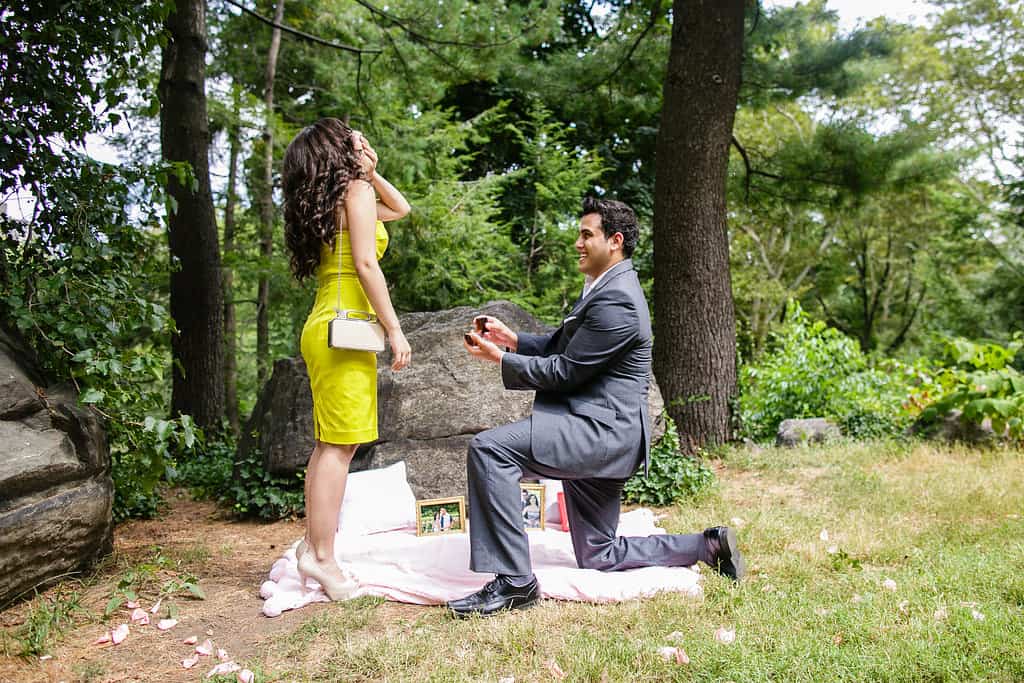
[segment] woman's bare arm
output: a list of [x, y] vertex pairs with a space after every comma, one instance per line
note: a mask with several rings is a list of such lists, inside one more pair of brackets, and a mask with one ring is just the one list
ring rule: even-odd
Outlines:
[[372, 177], [372, 184], [379, 198], [376, 204], [377, 219], [386, 222], [402, 218], [410, 212], [411, 207], [401, 192], [382, 176], [374, 170]]

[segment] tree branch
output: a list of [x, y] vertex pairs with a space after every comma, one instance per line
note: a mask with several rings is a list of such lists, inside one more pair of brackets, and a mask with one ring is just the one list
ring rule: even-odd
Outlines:
[[595, 89], [611, 80], [630, 60], [642, 41], [657, 23], [660, 16], [661, 3], [657, 1], [653, 3], [648, 21], [643, 30], [630, 47], [623, 59], [618, 63], [612, 71], [597, 81], [577, 90], [576, 93], [586, 92]]
[[477, 49], [484, 49], [503, 46], [514, 42], [531, 31], [536, 27], [537, 22], [527, 25], [520, 34], [503, 40], [491, 43], [479, 43], [433, 38], [413, 30], [403, 19], [389, 13], [365, 0], [354, 0], [360, 5], [371, 12], [403, 30], [409, 37], [422, 43], [431, 43], [450, 46], [467, 47]]
[[326, 40], [324, 39], [274, 21], [244, 6], [235, 0], [225, 0], [223, 1], [239, 9], [243, 12], [272, 27], [277, 28], [284, 32], [294, 35], [308, 41], [328, 47], [345, 51], [359, 55], [364, 54], [378, 54], [383, 51], [377, 48], [364, 49]]

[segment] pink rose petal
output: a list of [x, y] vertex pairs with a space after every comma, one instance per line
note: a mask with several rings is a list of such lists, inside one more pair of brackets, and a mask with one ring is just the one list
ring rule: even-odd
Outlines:
[[129, 634], [129, 626], [126, 624], [121, 624], [111, 632], [111, 639], [114, 645], [119, 644], [125, 640]]
[[174, 627], [179, 622], [175, 619], [163, 619], [158, 622], [157, 627], [160, 630], [167, 630]]
[[201, 655], [207, 656], [212, 655], [213, 651], [213, 645], [211, 640], [207, 639], [203, 643], [199, 645], [195, 648], [195, 652]]
[[238, 683], [255, 683], [255, 673], [248, 669], [242, 669], [237, 675], [237, 679]]
[[566, 676], [565, 672], [562, 670], [554, 659], [545, 660], [545, 665], [552, 677], [558, 680], [563, 680]]
[[888, 578], [883, 581], [882, 586], [886, 589], [892, 591], [897, 590], [897, 583], [890, 578]]
[[135, 608], [131, 615], [131, 621], [140, 625], [149, 625], [149, 615], [145, 611], [140, 608]]
[[222, 661], [228, 661], [230, 658], [226, 650], [222, 648], [217, 648], [217, 657]]
[[111, 642], [111, 632], [107, 631], [93, 642], [93, 645], [107, 644]]
[[191, 636], [183, 640], [183, 644], [194, 645], [198, 642], [196, 634]]
[[728, 629], [724, 627], [720, 627], [715, 632], [714, 637], [717, 642], [728, 645], [734, 642], [735, 638], [735, 629]]
[[680, 665], [690, 664], [690, 659], [682, 648], [677, 648], [676, 657], [676, 663]]
[[819, 539], [822, 541], [826, 541], [826, 543], [829, 539], [829, 533], [826, 529], [822, 529], [819, 535]]
[[131, 600], [125, 603], [126, 610], [127, 609], [133, 610], [139, 608], [140, 606], [138, 602], [134, 600]]
[[664, 660], [669, 661], [673, 660], [675, 658], [677, 649], [676, 647], [668, 646], [664, 646], [658, 648], [657, 652]]
[[674, 631], [665, 638], [671, 642], [682, 642], [684, 638], [684, 634], [680, 631]]
[[199, 654], [195, 654], [183, 660], [182, 663], [183, 668], [190, 669], [196, 665], [199, 660]]
[[162, 598], [156, 602], [150, 610], [151, 615], [152, 614], [157, 614], [159, 611], [160, 607], [162, 603]]
[[241, 667], [233, 661], [227, 661], [216, 665], [209, 671], [205, 675], [206, 678], [211, 678], [216, 675], [220, 675], [227, 674], [239, 671]]
[[981, 612], [973, 608], [971, 612], [973, 619], [981, 621], [985, 619], [985, 615]]

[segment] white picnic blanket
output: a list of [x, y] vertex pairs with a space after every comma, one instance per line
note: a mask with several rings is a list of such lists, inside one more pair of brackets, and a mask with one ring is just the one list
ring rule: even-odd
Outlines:
[[[431, 605], [462, 597], [477, 590], [493, 576], [469, 571], [469, 537], [466, 532], [416, 537], [415, 529], [408, 528], [360, 536], [340, 535], [336, 538], [336, 557], [340, 564], [355, 575], [361, 586], [353, 597], [372, 595], [407, 603]], [[647, 597], [663, 591], [679, 592], [691, 596], [699, 596], [702, 590], [696, 568], [676, 567], [649, 567], [617, 572], [606, 572], [577, 568], [569, 533], [549, 528], [529, 532], [532, 564], [544, 598], [603, 603]], [[264, 600], [263, 613], [270, 618], [278, 616], [284, 611], [328, 599], [316, 583], [310, 579], [308, 593], [302, 590], [296, 568], [295, 542], [271, 567], [269, 578], [262, 584], [260, 592]], [[646, 509], [637, 509], [621, 515], [618, 533], [624, 536], [646, 536], [666, 532], [656, 526], [653, 513]]]

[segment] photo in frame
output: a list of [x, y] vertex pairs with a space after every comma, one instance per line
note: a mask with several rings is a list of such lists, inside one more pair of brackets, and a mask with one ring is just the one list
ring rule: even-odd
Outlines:
[[545, 490], [543, 484], [521, 483], [521, 501], [524, 526], [527, 531], [536, 530], [543, 530], [545, 526]]
[[465, 510], [465, 501], [463, 496], [451, 497], [416, 501], [416, 536], [452, 533], [463, 533], [467, 530]]

